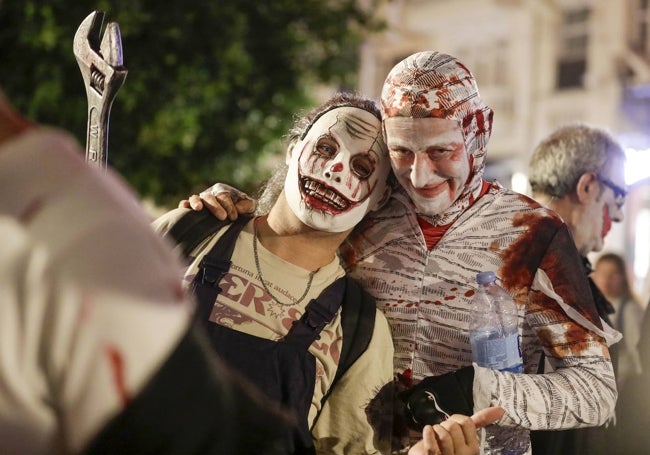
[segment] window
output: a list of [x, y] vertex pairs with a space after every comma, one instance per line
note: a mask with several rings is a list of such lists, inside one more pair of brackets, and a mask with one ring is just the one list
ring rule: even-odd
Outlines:
[[559, 55], [557, 74], [557, 87], [561, 89], [564, 88], [575, 88], [583, 86], [583, 80], [587, 67], [587, 53], [589, 41], [588, 27], [590, 15], [590, 11], [588, 7], [583, 7], [578, 9], [564, 10], [563, 19], [560, 32]]
[[650, 0], [635, 0], [632, 4], [632, 8], [630, 18], [630, 45], [633, 50], [641, 54], [650, 55]]

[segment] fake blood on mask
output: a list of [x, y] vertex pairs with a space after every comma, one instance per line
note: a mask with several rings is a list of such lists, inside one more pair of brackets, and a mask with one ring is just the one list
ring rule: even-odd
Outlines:
[[309, 179], [302, 179], [302, 198], [307, 205], [315, 210], [321, 211], [335, 215], [346, 212], [351, 206], [350, 201], [337, 191], [322, 183]]

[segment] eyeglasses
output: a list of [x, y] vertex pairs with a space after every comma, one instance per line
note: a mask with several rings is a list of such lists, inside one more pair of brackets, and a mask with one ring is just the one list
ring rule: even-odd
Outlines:
[[615, 202], [618, 208], [621, 209], [625, 202], [627, 194], [627, 190], [619, 186], [610, 180], [597, 173], [596, 176], [599, 182], [603, 184], [612, 190], [614, 194], [615, 198]]

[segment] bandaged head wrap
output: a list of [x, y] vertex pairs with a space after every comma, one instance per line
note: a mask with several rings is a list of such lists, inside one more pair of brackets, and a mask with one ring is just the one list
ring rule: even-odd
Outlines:
[[381, 110], [383, 119], [395, 117], [425, 118], [429, 117], [456, 120], [462, 128], [466, 149], [471, 155], [472, 170], [461, 194], [444, 213], [434, 215], [428, 214], [419, 214], [435, 225], [442, 226], [450, 223], [464, 211], [478, 196], [481, 190], [486, 151], [492, 128], [493, 111], [481, 99], [475, 80], [468, 68], [452, 56], [433, 51], [426, 51], [411, 55], [399, 63], [391, 70], [384, 83], [381, 95]]

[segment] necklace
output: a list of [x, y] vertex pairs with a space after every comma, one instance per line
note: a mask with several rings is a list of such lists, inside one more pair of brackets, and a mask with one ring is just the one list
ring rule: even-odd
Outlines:
[[310, 272], [307, 285], [301, 297], [300, 298], [289, 303], [283, 303], [275, 296], [267, 286], [262, 273], [258, 253], [258, 238], [257, 223], [259, 218], [255, 218], [253, 225], [253, 250], [256, 269], [263, 287], [269, 296], [277, 303], [284, 306], [297, 305], [303, 301], [311, 288], [313, 279], [315, 272]]

